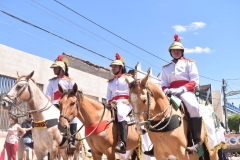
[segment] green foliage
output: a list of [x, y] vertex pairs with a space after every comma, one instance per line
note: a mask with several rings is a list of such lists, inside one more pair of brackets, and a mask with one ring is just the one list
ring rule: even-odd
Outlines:
[[240, 118], [240, 114], [238, 113], [234, 113], [234, 114], [228, 117], [228, 125], [230, 130], [235, 130], [237, 132], [238, 131], [239, 132]]

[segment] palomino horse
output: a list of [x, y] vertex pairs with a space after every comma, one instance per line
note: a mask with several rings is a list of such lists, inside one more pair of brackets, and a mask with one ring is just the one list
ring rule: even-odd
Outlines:
[[[187, 136], [188, 124], [179, 110], [179, 108], [177, 111], [173, 108], [168, 99], [156, 84], [149, 80], [149, 73], [141, 80], [134, 80], [126, 76], [126, 80], [129, 85], [130, 91], [130, 102], [133, 108], [136, 124], [136, 128], [137, 132], [141, 135], [145, 133], [149, 130], [149, 136], [154, 146], [154, 156], [159, 160], [166, 160], [169, 155], [174, 155], [178, 160], [182, 160], [193, 159], [197, 160], [198, 158], [197, 154], [189, 155], [185, 151], [188, 144]], [[174, 129], [170, 129], [170, 131], [158, 132], [167, 128], [172, 117], [173, 119], [176, 114], [176, 120], [180, 126]], [[212, 160], [218, 160], [216, 151], [210, 158]], [[202, 143], [206, 137], [202, 128], [201, 139]], [[167, 120], [166, 122], [163, 120]]]
[[[90, 127], [90, 133], [86, 136], [86, 139], [91, 149], [92, 155], [94, 160], [101, 160], [103, 154], [105, 154], [108, 160], [115, 160], [115, 147], [118, 141], [118, 132], [117, 134], [118, 127], [116, 123], [111, 121], [112, 117], [111, 116], [111, 111], [105, 109], [104, 105], [97, 101], [91, 99], [83, 95], [81, 91], [79, 93], [77, 84], [74, 84], [73, 89], [68, 91], [64, 91], [64, 90], [59, 84], [59, 91], [63, 94], [59, 102], [60, 106], [59, 128], [61, 131], [66, 133], [69, 129], [69, 123], [74, 117], [78, 117], [85, 127], [85, 131]], [[139, 136], [135, 130], [135, 125], [130, 125], [128, 131], [127, 145], [127, 150], [131, 150], [135, 149], [138, 145]]]
[[[17, 108], [17, 109], [21, 111], [21, 109], [17, 107], [20, 103], [27, 102], [29, 107], [30, 107], [30, 111], [24, 114], [32, 113], [34, 120], [34, 129], [33, 127], [32, 132], [34, 143], [34, 149], [38, 160], [42, 160], [48, 151], [50, 154], [50, 160], [57, 160], [57, 156], [59, 149], [65, 149], [68, 145], [66, 141], [60, 148], [59, 145], [63, 138], [57, 127], [59, 115], [59, 111], [46, 97], [31, 78], [35, 72], [31, 72], [28, 76], [19, 76], [15, 84], [7, 94], [2, 100], [1, 105], [4, 110], [10, 112], [13, 106]], [[78, 158], [80, 143], [77, 147], [78, 151], [75, 151], [74, 156], [76, 155], [76, 159]], [[64, 154], [64, 151], [59, 152]]]

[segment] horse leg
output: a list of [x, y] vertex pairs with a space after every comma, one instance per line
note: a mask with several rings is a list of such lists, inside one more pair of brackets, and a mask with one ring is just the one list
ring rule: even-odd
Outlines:
[[49, 152], [50, 154], [50, 159], [53, 160], [58, 160], [58, 149], [53, 150], [53, 149]]
[[61, 159], [62, 158], [64, 160], [68, 160], [66, 149], [59, 149], [59, 155], [58, 153], [59, 157], [57, 158]]
[[35, 151], [36, 156], [38, 160], [43, 159], [44, 158], [44, 154], [39, 152]]
[[34, 148], [35, 154], [38, 160], [42, 160], [44, 157], [45, 152], [42, 150], [41, 150], [38, 148], [34, 146]]
[[111, 153], [113, 154], [105, 155], [107, 156], [107, 160], [115, 160], [115, 153]]
[[[74, 152], [74, 160], [78, 160], [80, 155], [81, 145], [80, 146], [80, 142], [79, 140], [76, 144], [75, 142], [76, 148], [76, 150]], [[85, 157], [81, 157], [84, 159], [85, 159]]]
[[101, 160], [102, 158], [102, 156], [103, 154], [99, 152], [94, 152], [92, 149], [92, 152], [93, 160]]
[[214, 153], [211, 157], [210, 155], [210, 160], [218, 160], [218, 152], [217, 151], [215, 152]]

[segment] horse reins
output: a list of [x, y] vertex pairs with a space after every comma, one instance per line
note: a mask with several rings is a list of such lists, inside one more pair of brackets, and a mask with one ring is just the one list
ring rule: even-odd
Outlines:
[[[81, 141], [85, 139], [94, 133], [99, 126], [103, 118], [105, 113], [106, 108], [104, 105], [104, 109], [101, 117], [97, 125], [88, 135], [83, 138], [81, 138], [79, 139], [74, 137], [83, 127], [84, 125], [81, 126], [79, 130], [78, 128], [78, 131], [71, 135], [69, 136], [71, 137], [78, 141]], [[61, 114], [60, 117], [61, 119], [61, 117], [66, 119], [68, 122], [69, 124], [75, 117], [73, 114], [73, 118], [71, 120], [67, 117], [66, 116]], [[79, 106], [78, 99], [78, 98], [75, 94], [76, 100], [77, 98], [76, 105], [74, 112], [75, 112], [76, 108], [77, 110]], [[63, 135], [63, 136], [68, 137], [68, 135], [67, 136]], [[66, 138], [68, 139], [70, 138]]]
[[[20, 80], [20, 81], [15, 83], [15, 84], [12, 88], [18, 84], [18, 83], [22, 81], [26, 81], [27, 82], [24, 86], [24, 88], [22, 88], [20, 93], [19, 94], [18, 93], [16, 97], [12, 98], [8, 94], [10, 91], [5, 95], [10, 101], [4, 100], [11, 104], [10, 108], [9, 115], [13, 115], [15, 117], [24, 117], [30, 114], [36, 113], [37, 112], [41, 112], [49, 109], [52, 105], [48, 106], [48, 105], [50, 101], [48, 101], [48, 102], [43, 108], [36, 110], [25, 111], [19, 108], [18, 105], [16, 105], [17, 100], [23, 93], [28, 86], [28, 90], [30, 94], [30, 98], [26, 101], [28, 101], [32, 98], [32, 94], [31, 90], [29, 86], [29, 81], [24, 80]], [[11, 112], [11, 109], [13, 105], [18, 111], [22, 112], [22, 114], [15, 114]]]
[[[146, 83], [145, 87], [147, 91], [147, 95], [148, 107], [147, 111], [145, 111], [138, 113], [132, 113], [135, 114], [139, 114], [144, 115], [142, 114], [147, 113], [147, 119], [142, 122], [137, 123], [139, 124], [143, 124], [147, 123], [147, 129], [151, 128], [151, 130], [155, 130], [160, 131], [167, 127], [169, 124], [171, 120], [172, 116], [172, 105], [170, 105], [161, 112], [157, 114], [151, 118], [150, 119], [150, 115], [152, 115], [151, 111], [150, 113], [151, 101], [151, 96], [153, 96], [153, 92], [151, 90], [148, 85], [148, 83]], [[152, 126], [150, 122], [154, 120], [156, 118], [160, 116], [164, 115], [165, 114], [165, 115], [158, 123], [153, 126]], [[158, 129], [154, 129], [158, 126], [166, 119], [169, 114], [170, 116], [170, 117], [167, 123], [162, 127]], [[164, 114], [167, 112], [168, 109], [170, 113]], [[132, 82], [132, 83], [136, 83], [136, 80]], [[132, 87], [133, 85], [134, 84], [129, 85]], [[138, 80], [140, 81], [139, 78]], [[140, 83], [141, 85], [141, 82]]]

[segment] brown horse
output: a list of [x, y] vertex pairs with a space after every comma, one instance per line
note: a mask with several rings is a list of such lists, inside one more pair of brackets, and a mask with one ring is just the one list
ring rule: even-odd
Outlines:
[[[111, 112], [107, 109], [105, 109], [104, 105], [97, 101], [91, 99], [83, 95], [81, 91], [79, 93], [77, 84], [74, 84], [73, 89], [69, 91], [65, 91], [59, 84], [59, 90], [62, 94], [59, 104], [60, 104], [60, 113], [61, 115], [59, 119], [59, 128], [61, 131], [66, 133], [69, 129], [69, 123], [73, 117], [78, 117], [85, 127], [93, 126], [97, 130], [102, 127], [103, 122], [106, 122], [103, 130], [96, 133], [91, 134], [91, 133], [86, 136], [86, 139], [91, 149], [92, 155], [94, 160], [101, 160], [103, 154], [105, 154], [108, 160], [115, 160], [115, 147], [118, 141], [118, 134], [117, 132], [118, 128], [116, 122], [111, 122], [112, 117]], [[138, 145], [139, 136], [135, 130], [135, 125], [130, 125], [128, 131], [127, 145], [127, 150], [131, 150], [135, 149]]]
[[[130, 89], [130, 102], [133, 108], [135, 118], [136, 122], [136, 128], [137, 132], [141, 135], [145, 133], [150, 129], [149, 134], [150, 139], [154, 146], [154, 156], [159, 160], [166, 160], [169, 155], [173, 155], [179, 160], [187, 160], [188, 158], [197, 160], [198, 158], [197, 154], [187, 156], [189, 155], [185, 151], [188, 144], [187, 135], [188, 128], [188, 124], [179, 110], [175, 110], [170, 103], [168, 99], [156, 84], [149, 80], [149, 73], [141, 80], [135, 80], [135, 81], [131, 78], [126, 76], [126, 80], [129, 85]], [[181, 122], [180, 126], [172, 130], [163, 132], [158, 132], [167, 128], [172, 116], [177, 115], [176, 121]], [[210, 160], [218, 160], [216, 151], [214, 154], [210, 156]], [[203, 143], [206, 137], [202, 128], [201, 139]], [[163, 125], [164, 120], [167, 120], [165, 124]], [[152, 123], [154, 120], [155, 124]]]
[[[59, 111], [46, 97], [31, 78], [35, 72], [31, 72], [28, 76], [18, 76], [17, 81], [7, 94], [3, 98], [1, 104], [2, 107], [5, 111], [10, 112], [12, 107], [16, 107], [20, 111], [22, 110], [17, 106], [22, 103], [27, 102], [30, 109], [30, 112], [22, 112], [23, 116], [29, 113], [33, 114], [34, 122], [34, 127], [32, 131], [34, 143], [34, 149], [38, 160], [42, 160], [48, 151], [50, 154], [50, 160], [58, 160], [57, 156], [59, 152], [59, 149], [63, 149], [60, 153], [61, 156], [66, 157], [63, 159], [68, 159], [65, 154], [65, 149], [68, 146], [67, 141], [60, 147], [59, 146], [63, 138], [57, 127], [59, 115]], [[74, 154], [74, 159], [78, 159], [80, 147], [80, 142], [77, 146], [77, 149]]]

